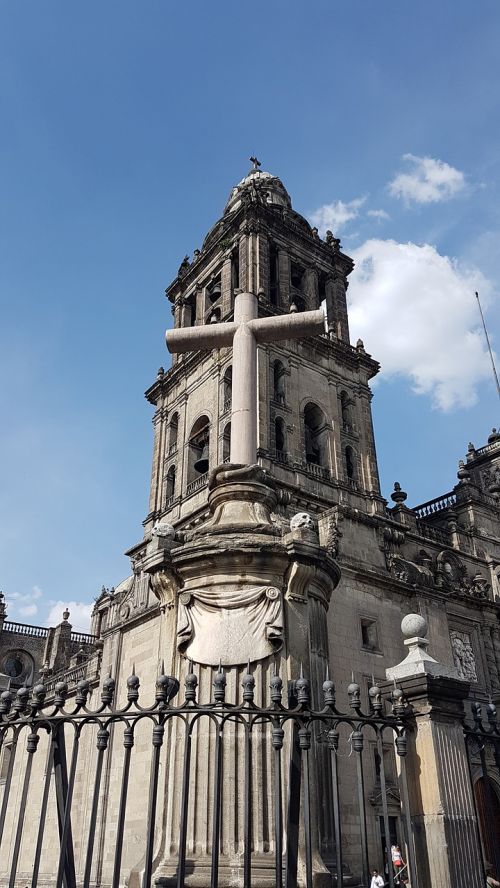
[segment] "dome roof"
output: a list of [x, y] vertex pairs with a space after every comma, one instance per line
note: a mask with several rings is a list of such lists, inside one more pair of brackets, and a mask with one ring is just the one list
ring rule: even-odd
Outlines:
[[242, 202], [243, 195], [248, 194], [250, 198], [254, 197], [268, 204], [291, 208], [291, 200], [281, 180], [270, 173], [259, 169], [253, 169], [232, 189], [224, 211], [225, 214], [237, 210]]

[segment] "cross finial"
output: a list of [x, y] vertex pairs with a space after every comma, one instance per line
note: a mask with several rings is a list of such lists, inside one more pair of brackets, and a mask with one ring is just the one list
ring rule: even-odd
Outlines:
[[256, 156], [252, 156], [248, 159], [253, 163], [253, 168], [256, 172], [261, 165], [261, 162], [258, 160]]

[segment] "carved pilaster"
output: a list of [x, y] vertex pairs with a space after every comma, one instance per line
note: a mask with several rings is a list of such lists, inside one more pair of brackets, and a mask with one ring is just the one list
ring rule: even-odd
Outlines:
[[498, 628], [492, 627], [491, 632], [494, 652], [495, 654], [496, 672], [500, 675], [500, 631]]
[[408, 751], [406, 757], [406, 770], [415, 849], [415, 862], [419, 885], [435, 888], [449, 888], [454, 885], [463, 888], [484, 888], [484, 877], [480, 851], [477, 839], [477, 823], [462, 723], [463, 715], [463, 702], [469, 691], [469, 683], [450, 678], [423, 675], [399, 679], [399, 684], [414, 713], [414, 727], [408, 734]]
[[489, 686], [488, 689], [491, 693], [498, 693], [500, 690], [500, 684], [499, 677], [495, 655], [494, 647], [491, 628], [485, 624], [482, 628], [482, 633], [487, 667], [487, 673], [486, 680]]
[[284, 249], [279, 249], [278, 254], [278, 306], [285, 309], [288, 305], [290, 292], [290, 258], [288, 253]]
[[231, 255], [225, 258], [222, 266], [221, 279], [222, 305], [222, 316], [224, 317], [231, 311], [233, 303], [233, 272]]
[[270, 272], [269, 263], [269, 242], [267, 236], [261, 232], [258, 235], [258, 262], [257, 285], [257, 292], [265, 294], [266, 300], [270, 299], [269, 298]]

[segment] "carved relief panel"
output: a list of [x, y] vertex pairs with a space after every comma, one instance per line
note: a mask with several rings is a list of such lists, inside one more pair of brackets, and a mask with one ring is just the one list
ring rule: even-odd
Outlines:
[[450, 635], [453, 654], [454, 664], [459, 674], [460, 678], [472, 682], [478, 682], [475, 656], [471, 641], [471, 637], [468, 633], [455, 630], [451, 630]]

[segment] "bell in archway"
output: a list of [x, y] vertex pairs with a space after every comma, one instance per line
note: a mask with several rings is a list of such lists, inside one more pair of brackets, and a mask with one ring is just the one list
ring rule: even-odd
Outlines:
[[210, 289], [208, 294], [211, 302], [217, 301], [221, 296], [221, 286], [219, 282], [216, 282]]
[[209, 445], [205, 444], [202, 449], [200, 455], [194, 464], [194, 469], [200, 474], [205, 474], [208, 470], [209, 463], [208, 456], [208, 446]]

